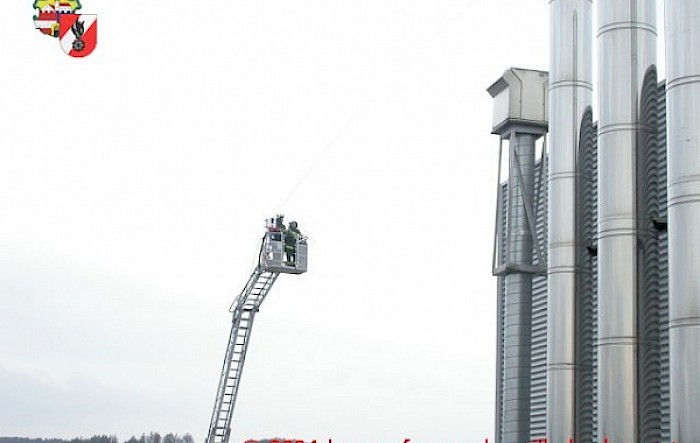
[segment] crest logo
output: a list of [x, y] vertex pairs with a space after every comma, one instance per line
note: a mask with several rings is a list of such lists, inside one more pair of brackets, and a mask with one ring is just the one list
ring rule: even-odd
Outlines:
[[82, 8], [80, 0], [34, 0], [33, 7], [35, 8], [34, 23], [36, 29], [49, 36], [58, 38], [65, 53], [74, 57], [84, 57], [92, 53], [96, 46], [97, 40], [97, 16], [93, 14], [80, 14], [76, 12]]
[[97, 15], [79, 14], [64, 14], [60, 16], [60, 32], [59, 37], [61, 46], [65, 53], [73, 57], [84, 57], [91, 54], [95, 48], [97, 43]]

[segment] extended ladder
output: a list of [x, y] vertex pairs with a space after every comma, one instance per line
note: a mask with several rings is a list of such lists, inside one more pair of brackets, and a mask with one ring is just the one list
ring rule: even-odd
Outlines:
[[242, 291], [235, 299], [230, 310], [233, 314], [231, 331], [228, 341], [222, 370], [220, 376], [206, 443], [229, 443], [231, 431], [231, 423], [254, 319], [261, 305], [280, 273], [300, 275], [307, 272], [308, 250], [307, 238], [298, 230], [297, 222], [291, 221], [289, 231], [284, 227], [282, 214], [266, 220], [266, 231], [261, 243], [257, 265]]
[[214, 409], [212, 415], [207, 439], [207, 443], [228, 443], [230, 437], [232, 416], [240, 383], [244, 363], [255, 315], [280, 273], [266, 270], [260, 263], [253, 272], [243, 290], [236, 298], [232, 306], [233, 317], [232, 326], [217, 392]]

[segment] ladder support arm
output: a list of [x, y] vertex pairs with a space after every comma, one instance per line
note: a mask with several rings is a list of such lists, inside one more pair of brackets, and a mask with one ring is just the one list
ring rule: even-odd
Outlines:
[[222, 370], [219, 382], [206, 443], [228, 443], [231, 432], [231, 423], [249, 342], [254, 319], [262, 303], [279, 275], [279, 273], [264, 270], [262, 266], [258, 265], [251, 275], [243, 290], [236, 298], [231, 308], [232, 314], [232, 326], [226, 349]]

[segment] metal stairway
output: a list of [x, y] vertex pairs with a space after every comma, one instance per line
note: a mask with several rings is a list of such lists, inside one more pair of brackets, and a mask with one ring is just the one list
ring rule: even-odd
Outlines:
[[279, 272], [271, 272], [258, 265], [251, 275], [243, 291], [236, 297], [230, 309], [233, 314], [232, 326], [220, 379], [206, 443], [228, 443], [231, 432], [231, 423], [246, 354], [255, 315], [279, 275]]

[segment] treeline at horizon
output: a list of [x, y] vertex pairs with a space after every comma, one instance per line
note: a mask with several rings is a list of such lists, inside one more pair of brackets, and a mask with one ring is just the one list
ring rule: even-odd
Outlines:
[[[114, 435], [95, 435], [88, 438], [78, 437], [70, 439], [50, 438], [3, 437], [0, 437], [0, 443], [120, 443], [119, 439]], [[181, 435], [174, 433], [168, 433], [162, 436], [157, 432], [151, 432], [147, 434], [143, 434], [139, 437], [133, 436], [122, 443], [195, 443], [192, 435], [188, 433]]]

